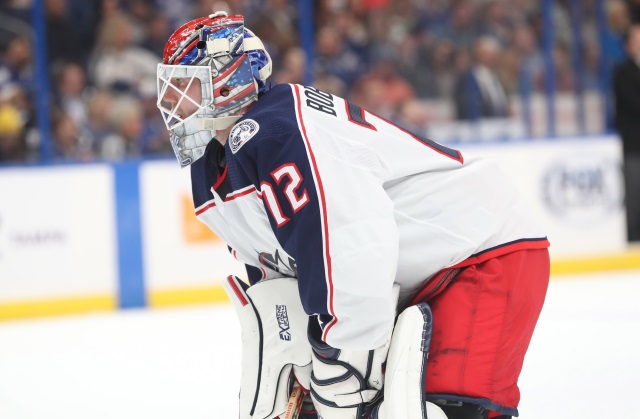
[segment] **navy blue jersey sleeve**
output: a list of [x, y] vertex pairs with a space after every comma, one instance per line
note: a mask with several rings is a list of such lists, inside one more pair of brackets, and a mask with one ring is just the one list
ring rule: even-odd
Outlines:
[[264, 279], [265, 278], [265, 274], [264, 270], [257, 267], [251, 265], [245, 264], [248, 279], [250, 284], [254, 284]]
[[323, 226], [313, 173], [304, 143], [296, 121], [295, 104], [290, 85], [279, 85], [274, 88], [253, 107], [234, 127], [227, 143], [227, 152], [232, 154], [235, 161], [257, 189], [263, 202], [273, 230], [282, 248], [295, 259], [300, 295], [304, 309], [309, 314], [319, 314], [324, 319], [330, 318], [327, 297], [326, 263], [323, 250]]

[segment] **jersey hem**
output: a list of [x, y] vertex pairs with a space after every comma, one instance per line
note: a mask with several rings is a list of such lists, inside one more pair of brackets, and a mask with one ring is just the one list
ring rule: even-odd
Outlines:
[[493, 258], [517, 251], [522, 250], [542, 249], [550, 247], [550, 243], [546, 237], [540, 238], [529, 238], [521, 239], [506, 243], [487, 249], [475, 254], [460, 262], [445, 269], [452, 269], [465, 267], [483, 262]]
[[423, 301], [427, 302], [442, 292], [456, 277], [464, 268], [481, 263], [494, 258], [518, 251], [544, 249], [549, 247], [549, 242], [545, 236], [544, 238], [536, 238], [522, 239], [506, 243], [483, 251], [473, 255], [459, 263], [446, 268], [442, 269], [428, 279], [425, 283], [413, 296], [410, 301], [410, 305], [415, 305], [419, 302]]

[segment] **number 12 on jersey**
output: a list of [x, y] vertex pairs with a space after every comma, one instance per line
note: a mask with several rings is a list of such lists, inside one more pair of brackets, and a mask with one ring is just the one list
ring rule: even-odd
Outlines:
[[[309, 201], [309, 197], [306, 189], [298, 191], [303, 179], [297, 166], [293, 163], [287, 163], [274, 170], [270, 173], [277, 185], [283, 184], [284, 194], [293, 212], [296, 213], [304, 207]], [[283, 212], [275, 193], [274, 187], [270, 182], [264, 181], [260, 185], [260, 192], [265, 203], [276, 223], [279, 228], [290, 220]]]

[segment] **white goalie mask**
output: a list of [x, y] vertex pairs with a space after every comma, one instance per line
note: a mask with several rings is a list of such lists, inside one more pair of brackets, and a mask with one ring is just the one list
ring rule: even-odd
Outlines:
[[216, 134], [216, 130], [221, 130], [227, 128], [237, 120], [239, 116], [216, 117], [212, 85], [212, 74], [210, 66], [167, 65], [159, 64], [157, 76], [158, 84], [158, 100], [157, 104], [170, 135], [170, 140], [175, 154], [182, 167], [187, 166], [202, 156], [207, 145]]
[[269, 89], [267, 80], [271, 73], [271, 60], [260, 39], [244, 27], [244, 21], [241, 15], [228, 16], [225, 12], [218, 12], [206, 17], [193, 20], [178, 28], [169, 39], [164, 50], [163, 63], [159, 64], [157, 71], [158, 106], [170, 135], [171, 144], [181, 166], [186, 167], [203, 156], [207, 145], [216, 135], [216, 131], [224, 130], [234, 124], [258, 98], [258, 94]]

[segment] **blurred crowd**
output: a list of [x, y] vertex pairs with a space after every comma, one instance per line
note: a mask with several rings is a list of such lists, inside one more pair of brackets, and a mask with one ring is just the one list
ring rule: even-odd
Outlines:
[[[424, 132], [435, 117], [429, 103], [442, 102], [451, 109], [452, 119], [510, 117], [512, 102], [526, 88], [532, 91], [544, 91], [543, 27], [539, 0], [314, 0], [315, 32], [313, 85], [346, 98], [415, 132]], [[304, 83], [305, 52], [300, 45], [298, 0], [229, 0], [225, 2], [206, 0], [44, 0], [52, 153], [53, 160], [118, 160], [126, 157], [166, 155], [171, 153], [167, 132], [156, 106], [156, 66], [161, 60], [164, 43], [175, 28], [186, 21], [219, 10], [245, 14], [246, 24], [263, 40], [274, 61], [273, 83]], [[35, 103], [37, 96], [31, 18], [31, 0], [0, 0], [0, 161], [33, 161], [39, 159], [40, 142]], [[587, 89], [598, 89], [604, 44], [609, 66], [624, 59], [623, 36], [630, 24], [640, 18], [640, 0], [605, 0], [607, 28], [604, 38], [597, 30], [596, 0], [580, 1], [582, 47], [580, 52], [581, 86]], [[572, 49], [576, 44], [572, 33], [570, 1], [556, 0], [553, 7], [555, 84], [558, 91], [574, 91], [577, 81]]]

